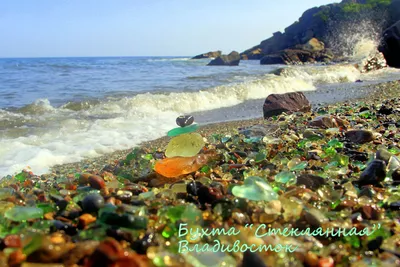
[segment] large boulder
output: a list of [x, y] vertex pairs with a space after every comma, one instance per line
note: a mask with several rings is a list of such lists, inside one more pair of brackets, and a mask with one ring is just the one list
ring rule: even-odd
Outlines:
[[222, 52], [218, 50], [219, 51], [211, 51], [207, 53], [201, 54], [194, 57], [191, 58], [193, 59], [197, 59], [212, 58], [216, 58], [220, 56], [221, 56]]
[[296, 48], [313, 52], [319, 52], [324, 50], [325, 48], [325, 47], [324, 43], [320, 41], [316, 38], [311, 38], [311, 39], [306, 42], [306, 43], [294, 46], [296, 47]]
[[226, 55], [222, 55], [216, 58], [209, 63], [208, 66], [238, 66], [241, 58], [239, 53], [235, 51], [232, 51], [230, 54]]
[[270, 54], [263, 57], [260, 61], [260, 65], [280, 64], [291, 65], [296, 65], [306, 63], [324, 62], [328, 62], [332, 60], [333, 56], [326, 50], [319, 51], [315, 52], [309, 50], [299, 49], [286, 49], [276, 53]]
[[386, 30], [383, 35], [381, 44], [378, 51], [382, 52], [385, 58], [388, 65], [392, 67], [400, 68], [400, 20]]
[[278, 115], [284, 112], [288, 113], [293, 112], [307, 112], [311, 110], [311, 106], [309, 102], [303, 93], [299, 92], [291, 92], [293, 93], [277, 94], [272, 94], [267, 97], [263, 106], [264, 119], [266, 118]]

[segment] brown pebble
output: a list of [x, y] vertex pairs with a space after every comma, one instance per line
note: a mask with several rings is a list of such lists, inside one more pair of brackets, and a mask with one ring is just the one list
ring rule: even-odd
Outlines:
[[21, 249], [18, 249], [18, 250], [11, 252], [8, 258], [8, 266], [13, 267], [19, 267], [21, 263], [25, 261], [26, 259], [26, 255], [24, 254], [23, 253]]
[[319, 262], [318, 256], [314, 253], [310, 251], [308, 251], [305, 257], [305, 264], [306, 262], [307, 266], [312, 267], [317, 267]]
[[19, 235], [17, 235], [11, 234], [13, 235], [7, 235], [4, 239], [3, 241], [5, 246], [9, 248], [21, 248], [22, 246], [22, 244], [21, 239]]
[[49, 213], [44, 214], [44, 219], [47, 220], [54, 220], [54, 213], [53, 212], [49, 212]]
[[84, 214], [79, 217], [78, 226], [81, 229], [85, 228], [88, 225], [96, 221], [96, 217], [95, 217], [90, 214]]
[[104, 188], [105, 187], [105, 183], [102, 177], [101, 177], [97, 175], [92, 175], [88, 178], [88, 182], [92, 188], [100, 190]]
[[321, 258], [318, 262], [318, 267], [333, 267], [334, 265], [334, 261], [332, 257], [328, 257], [324, 258]]

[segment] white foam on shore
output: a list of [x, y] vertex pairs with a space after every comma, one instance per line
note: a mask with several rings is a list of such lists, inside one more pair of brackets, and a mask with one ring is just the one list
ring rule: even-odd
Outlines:
[[162, 94], [155, 94], [147, 93], [120, 99], [113, 99], [86, 105], [82, 109], [74, 110], [69, 109], [65, 106], [57, 108], [52, 106], [48, 100], [40, 100], [16, 111], [8, 111], [0, 110], [0, 177], [14, 174], [29, 166], [35, 174], [42, 174], [48, 172], [50, 167], [54, 165], [79, 161], [87, 157], [95, 157], [118, 150], [127, 149], [135, 146], [144, 141], [152, 140], [164, 136], [167, 131], [175, 127], [175, 118], [182, 114], [233, 106], [249, 100], [264, 98], [273, 93], [280, 93], [315, 90], [315, 84], [322, 83], [352, 82], [359, 78], [359, 73], [352, 65], [346, 66], [316, 66], [290, 67], [283, 75], [266, 74], [262, 79], [236, 84], [216, 87], [196, 92], [178, 92]]

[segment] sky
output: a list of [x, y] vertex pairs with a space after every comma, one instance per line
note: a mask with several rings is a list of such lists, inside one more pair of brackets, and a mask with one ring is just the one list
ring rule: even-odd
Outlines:
[[235, 50], [241, 52], [258, 44], [271, 36], [273, 32], [281, 31], [294, 22], [309, 8], [339, 1], [331, 0], [0, 0], [0, 57], [60, 57], [83, 56], [192, 56], [210, 51], [221, 50], [225, 53]]

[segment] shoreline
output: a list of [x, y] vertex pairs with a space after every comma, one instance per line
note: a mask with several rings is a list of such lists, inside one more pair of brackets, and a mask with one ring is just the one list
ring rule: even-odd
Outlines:
[[[324, 103], [315, 103], [324, 95], [333, 96], [335, 92], [324, 91], [320, 92], [312, 91], [303, 92], [309, 100], [314, 110], [318, 105], [318, 107], [348, 103], [354, 103], [358, 101], [372, 101], [377, 98], [389, 99], [400, 95], [400, 80], [392, 81], [368, 85], [359, 87], [355, 95], [349, 99], [344, 99], [350, 95], [345, 88], [341, 89], [342, 93], [336, 94], [335, 98], [338, 102], [327, 101]], [[62, 175], [68, 175], [85, 171], [99, 171], [107, 165], [114, 163], [125, 158], [134, 148], [159, 149], [164, 149], [169, 139], [168, 135], [157, 139], [144, 142], [134, 147], [122, 150], [118, 150], [99, 157], [86, 159], [76, 162], [57, 165], [51, 167], [49, 172], [43, 175], [49, 175], [53, 174]], [[240, 128], [248, 127], [265, 122], [262, 116], [258, 118], [242, 119], [210, 123], [199, 125], [197, 132], [206, 137], [212, 134], [230, 134], [237, 131]], [[266, 99], [260, 99], [255, 102], [262, 101], [262, 104]], [[262, 105], [259, 107], [261, 115], [262, 113]], [[233, 108], [226, 108], [224, 109], [229, 111]], [[200, 112], [196, 112], [194, 116]]]

